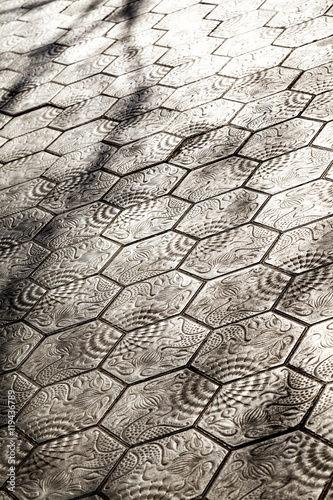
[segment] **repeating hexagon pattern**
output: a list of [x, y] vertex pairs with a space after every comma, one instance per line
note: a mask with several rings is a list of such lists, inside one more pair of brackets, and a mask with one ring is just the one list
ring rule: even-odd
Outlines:
[[[2, 0], [0, 7], [0, 436], [0, 500], [299, 500], [332, 500], [333, 425], [333, 0]], [[15, 490], [8, 480], [12, 441], [15, 445]], [[8, 411], [15, 407], [15, 428], [8, 424]]]

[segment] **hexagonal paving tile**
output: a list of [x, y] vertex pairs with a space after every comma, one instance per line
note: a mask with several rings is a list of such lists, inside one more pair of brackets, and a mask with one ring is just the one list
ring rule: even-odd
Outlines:
[[3, 326], [1, 331], [2, 347], [0, 355], [0, 372], [10, 371], [18, 367], [21, 363], [30, 353], [36, 345], [43, 337], [33, 329], [21, 322]]
[[2, 393], [0, 397], [0, 425], [8, 425], [8, 391], [15, 391], [11, 394], [15, 394], [15, 411], [18, 413], [27, 402], [33, 394], [37, 391], [38, 387], [18, 373], [13, 372], [1, 375], [0, 380], [2, 389]]
[[36, 208], [22, 211], [0, 219], [0, 248], [3, 249], [17, 244], [26, 242], [35, 236], [52, 218], [51, 214]]
[[[11, 451], [13, 449], [11, 437], [7, 429], [4, 427], [0, 429], [0, 436], [1, 450], [2, 450], [0, 458], [0, 485], [6, 482], [8, 478], [11, 466], [13, 459]], [[26, 456], [32, 448], [32, 444], [25, 439], [20, 435], [16, 433], [14, 444], [15, 442], [15, 463], [19, 464]], [[12, 500], [4, 491], [0, 491], [0, 500]], [[11, 485], [8, 485], [11, 489]]]
[[333, 153], [309, 147], [305, 147], [300, 149], [263, 162], [256, 170], [247, 183], [247, 186], [272, 194], [274, 194], [286, 189], [302, 184], [315, 179], [321, 176], [333, 159]]
[[48, 104], [52, 98], [56, 98], [57, 94], [63, 92], [63, 86], [55, 83], [45, 83], [40, 85], [34, 84], [30, 81], [28, 86], [25, 89], [23, 83], [18, 86], [24, 89], [16, 91], [8, 91], [0, 101], [1, 110], [13, 115], [28, 111], [44, 105]]
[[96, 274], [107, 262], [114, 254], [119, 249], [118, 245], [106, 239], [98, 237], [84, 240], [74, 245], [62, 248], [49, 255], [33, 274], [32, 278], [43, 286], [51, 288], [66, 284], [77, 279], [84, 278], [90, 275]]
[[90, 278], [79, 280], [59, 287], [50, 291], [38, 302], [27, 316], [27, 321], [41, 329], [44, 333], [49, 334], [56, 330], [76, 324], [90, 319], [94, 319], [112, 299], [120, 289], [120, 287], [100, 277], [95, 276]]
[[332, 207], [333, 185], [330, 181], [322, 180], [318, 180], [296, 188], [291, 189], [275, 195], [271, 198], [257, 217], [256, 221], [283, 231], [308, 223], [325, 216], [332, 215]]
[[127, 246], [120, 251], [102, 273], [123, 285], [128, 285], [136, 282], [174, 269], [187, 254], [193, 246], [195, 242], [193, 239], [170, 231], [164, 234]]
[[44, 151], [42, 152], [30, 155], [0, 166], [0, 189], [12, 186], [40, 176], [57, 160], [57, 157]]
[[66, 86], [52, 99], [52, 103], [58, 106], [66, 108], [67, 107], [78, 103], [82, 101], [96, 96], [103, 92], [110, 84], [113, 77], [100, 73], [99, 74], [86, 78]]
[[54, 189], [43, 199], [40, 206], [57, 214], [98, 200], [117, 182], [118, 177], [103, 171], [95, 171], [88, 174], [66, 176], [67, 178], [56, 185]]
[[[224, 20], [223, 24], [219, 24], [212, 34], [215, 36], [223, 38], [229, 38], [250, 31], [254, 30], [263, 26], [274, 16], [274, 11], [261, 9], [259, 10], [254, 10], [248, 13], [241, 13], [228, 19]], [[214, 10], [211, 15], [211, 17], [214, 18]]]
[[286, 29], [276, 40], [276, 44], [290, 47], [296, 47], [310, 43], [319, 39], [325, 38], [333, 34], [333, 19], [327, 16], [322, 16], [303, 23], [301, 23]]
[[[227, 39], [214, 53], [219, 55], [223, 55], [232, 57], [236, 57], [255, 50], [269, 46], [278, 36], [283, 31], [279, 29], [266, 27], [261, 27], [251, 32], [251, 38], [247, 32]], [[221, 5], [214, 10], [212, 16]]]
[[112, 44], [111, 40], [105, 37], [97, 37], [87, 40], [82, 40], [66, 49], [62, 53], [55, 61], [62, 64], [67, 65], [74, 63], [86, 58], [101, 54], [103, 52]]
[[288, 314], [311, 324], [328, 318], [332, 316], [333, 297], [330, 292], [331, 282], [333, 275], [333, 265], [310, 271], [295, 278], [293, 282], [281, 299], [277, 307], [280, 310]]
[[104, 139], [111, 130], [115, 127], [116, 123], [110, 120], [100, 119], [67, 131], [65, 132], [50, 145], [49, 150], [57, 154], [62, 155], [87, 146], [100, 141]]
[[320, 133], [316, 138], [314, 142], [314, 145], [319, 146], [330, 148], [332, 149], [333, 147], [332, 133], [333, 125], [331, 121], [330, 123], [326, 124], [322, 131]]
[[158, 21], [164, 17], [159, 14], [150, 12], [140, 15], [136, 20], [134, 24], [130, 19], [116, 24], [108, 33], [108, 37], [115, 39], [120, 39], [126, 37], [131, 33], [133, 35], [149, 29], [156, 25]]
[[247, 131], [226, 126], [220, 129], [195, 137], [187, 139], [181, 146], [175, 155], [172, 157], [171, 162], [177, 165], [186, 167], [191, 169], [233, 154], [250, 135]]
[[333, 426], [332, 421], [333, 397], [333, 384], [328, 384], [325, 388], [319, 399], [311, 412], [309, 417], [306, 423], [306, 427], [315, 433], [328, 440], [332, 442], [333, 440]]
[[104, 426], [124, 441], [130, 444], [137, 444], [148, 439], [159, 438], [176, 430], [180, 430], [193, 424], [201, 412], [214, 394], [218, 386], [205, 378], [186, 369], [148, 381], [133, 386], [127, 389], [102, 422]]
[[[114, 500], [120, 500], [131, 497], [135, 500], [146, 497], [151, 498], [162, 493], [166, 500], [189, 500], [196, 497], [203, 492], [209, 481], [226, 455], [226, 450], [193, 429], [179, 434], [136, 447], [127, 453], [112, 473], [103, 489], [103, 493]], [[184, 466], [187, 474], [184, 477]]]
[[18, 245], [11, 248], [4, 249], [0, 251], [0, 284], [12, 280], [16, 280], [24, 278], [30, 275], [47, 256], [50, 252], [36, 243], [28, 242], [21, 245]]
[[[257, 444], [252, 445], [233, 452], [228, 462], [222, 469], [207, 496], [208, 500], [219, 500], [223, 498], [239, 498], [251, 495], [271, 497], [277, 500], [285, 500], [299, 497], [319, 498], [320, 493], [328, 479], [330, 472], [329, 465], [333, 458], [333, 453], [330, 447], [306, 434], [298, 431]], [[315, 475], [317, 481], [312, 481]]]
[[117, 182], [104, 197], [105, 200], [122, 208], [127, 208], [133, 205], [144, 202], [169, 193], [177, 182], [183, 177], [186, 171], [178, 167], [166, 163], [162, 163], [138, 172], [128, 175]]
[[118, 100], [118, 101], [109, 111], [106, 115], [113, 120], [117, 120], [120, 121], [125, 120], [157, 108], [162, 105], [167, 98], [172, 94], [173, 90], [172, 88], [159, 85], [155, 85], [148, 88], [135, 87], [131, 94]]
[[[153, 87], [158, 84], [161, 79], [170, 71], [170, 68], [154, 64], [136, 70], [128, 74], [121, 75], [115, 79], [108, 88], [104, 90], [104, 93], [114, 97], [122, 98], [136, 92], [140, 89], [148, 89], [149, 87]], [[116, 42], [112, 47], [116, 46]]]
[[177, 229], [184, 232], [197, 237], [202, 238], [224, 230], [232, 228], [247, 222], [252, 218], [266, 199], [267, 196], [241, 188], [198, 203], [193, 206], [188, 213], [177, 226]]
[[301, 93], [301, 92], [285, 91], [247, 104], [237, 115], [232, 121], [233, 124], [253, 130], [258, 130], [262, 128], [270, 126], [298, 115], [305, 107], [311, 98], [311, 95]]
[[133, 331], [127, 334], [116, 346], [103, 364], [103, 368], [128, 383], [139, 381], [152, 376], [161, 374], [176, 368], [180, 368], [186, 364], [204, 340], [209, 333], [208, 329], [200, 325], [181, 316], [177, 316]]
[[[95, 320], [85, 324], [48, 337], [42, 342], [22, 366], [21, 371], [42, 386], [54, 383], [96, 368], [112, 348], [122, 335], [119, 332], [110, 326], [98, 320]], [[30, 328], [24, 325], [27, 330], [32, 331]]]
[[[32, 494], [45, 495], [49, 497], [56, 495], [71, 498], [95, 491], [106, 475], [127, 448], [98, 428], [92, 428], [82, 432], [76, 433], [38, 446], [33, 452], [20, 470], [16, 478], [16, 496], [21, 500]], [[94, 474], [87, 474], [87, 470], [94, 470]], [[59, 481], [59, 477], [66, 478]], [[38, 466], [42, 463], [43, 467]]]
[[233, 82], [233, 79], [217, 75], [212, 76], [192, 83], [179, 88], [163, 103], [167, 108], [171, 108], [180, 111], [184, 111], [191, 108], [214, 100], [218, 98], [229, 89]]
[[269, 248], [276, 239], [278, 235], [272, 231], [267, 230], [253, 225], [247, 225], [216, 235], [207, 238], [202, 241], [194, 248], [181, 266], [182, 269], [205, 279], [213, 278], [259, 262]]
[[68, 107], [57, 116], [52, 122], [51, 126], [61, 130], [66, 130], [78, 126], [95, 119], [99, 118], [106, 113], [116, 100], [114, 98], [103, 95], [99, 95]]
[[297, 273], [311, 270], [322, 265], [333, 263], [333, 254], [331, 244], [333, 233], [333, 218], [328, 218], [288, 232], [282, 235], [265, 261], [271, 264], [287, 271]]
[[291, 120], [255, 133], [251, 137], [244, 147], [239, 151], [242, 155], [261, 160], [266, 160], [272, 157], [283, 154], [307, 145], [322, 125], [318, 122], [296, 118]]
[[[167, 128], [167, 126], [178, 114], [177, 112], [163, 108], [159, 108], [147, 113], [125, 120], [115, 127], [112, 131], [106, 138], [110, 142], [121, 145], [137, 140], [162, 131]], [[169, 131], [173, 134], [172, 130]]]
[[327, 63], [316, 67], [303, 72], [299, 79], [295, 83], [292, 88], [298, 90], [311, 93], [316, 94], [332, 89], [333, 85], [333, 62], [329, 62]]
[[14, 185], [4, 190], [0, 191], [0, 217], [2, 217], [13, 214], [32, 207], [42, 200], [51, 190], [54, 186], [54, 184], [43, 179], [34, 179], [18, 185]]
[[204, 37], [200, 40], [193, 40], [191, 44], [191, 42], [185, 43], [175, 46], [171, 48], [162, 56], [158, 62], [165, 65], [173, 67], [178, 66], [189, 61], [190, 58], [194, 57], [198, 57], [207, 56], [213, 53], [217, 47], [221, 44], [221, 41], [210, 37]]
[[[285, 66], [298, 69], [307, 70], [316, 66], [325, 64], [331, 62], [332, 56], [332, 45], [333, 37], [332, 37], [314, 42], [295, 49], [284, 62]], [[316, 33], [316, 39], [318, 36]]]
[[[65, 85], [69, 85], [76, 82], [92, 76], [97, 75], [109, 64], [110, 64], [115, 57], [102, 54], [100, 55], [91, 57], [65, 67], [61, 66], [62, 71], [54, 78], [54, 81]], [[113, 80], [110, 76], [108, 80]]]
[[234, 99], [243, 102], [250, 102], [257, 99], [263, 98], [275, 93], [283, 91], [293, 82], [300, 73], [299, 71], [278, 66], [276, 67], [254, 73], [237, 80], [231, 88], [225, 95], [226, 98]]
[[74, 377], [42, 389], [35, 395], [17, 418], [17, 426], [31, 438], [38, 442], [42, 442], [46, 440], [59, 437], [95, 424], [101, 419], [106, 411], [112, 404], [120, 393], [123, 387], [106, 374], [96, 371], [92, 371]]
[[[200, 281], [186, 275], [177, 271], [171, 271], [171, 272], [155, 277], [146, 280], [137, 284], [126, 287], [113, 302], [104, 314], [103, 317], [112, 324], [128, 331], [180, 313], [201, 285]], [[154, 301], [150, 300], [153, 295]]]
[[191, 304], [186, 310], [186, 313], [193, 317], [202, 321], [210, 326], [217, 327], [255, 315], [269, 310], [272, 306], [289, 281], [289, 277], [279, 272], [266, 268], [262, 264], [232, 273], [224, 277], [215, 279], [207, 283]]
[[169, 30], [159, 39], [158, 43], [164, 46], [172, 47], [202, 39], [210, 34], [215, 27], [220, 23], [220, 22], [203, 19], [200, 20], [198, 19], [193, 22], [186, 18], [182, 26], [177, 26]]
[[123, 146], [115, 153], [106, 166], [109, 169], [113, 172], [121, 174], [127, 174], [154, 164], [165, 161], [181, 141], [181, 139], [172, 135], [161, 132], [150, 137], [141, 139], [130, 144]]
[[0, 289], [0, 304], [1, 308], [0, 315], [0, 324], [5, 321], [15, 321], [21, 319], [34, 305], [41, 297], [45, 293], [45, 289], [26, 279], [23, 280], [11, 281], [3, 283]]
[[215, 331], [209, 336], [207, 341], [198, 352], [191, 364], [197, 369], [222, 383], [226, 383], [283, 363], [301, 335], [304, 328], [296, 323], [274, 313], [269, 312], [222, 328]]
[[137, 47], [135, 51], [130, 51], [124, 54], [119, 56], [107, 66], [104, 70], [105, 72], [114, 76], [120, 76], [127, 73], [141, 68], [153, 64], [162, 57], [165, 53], [167, 49], [166, 48], [154, 45], [149, 45], [144, 47]]
[[43, 150], [49, 146], [60, 134], [60, 132], [46, 128], [26, 134], [8, 141], [0, 147], [0, 162], [6, 163], [35, 153]]
[[22, 116], [15, 117], [0, 130], [0, 135], [5, 138], [12, 139], [21, 135], [23, 135], [48, 126], [52, 120], [54, 120], [61, 111], [51, 106], [47, 106], [40, 109], [26, 113]]
[[160, 82], [161, 84], [176, 87], [180, 87], [184, 85], [192, 83], [198, 79], [210, 77], [222, 69], [229, 60], [229, 58], [221, 56], [208, 55], [207, 57], [202, 57], [196, 56], [189, 57], [187, 61], [173, 68]]
[[160, 233], [173, 227], [190, 206], [190, 204], [182, 200], [168, 196], [159, 198], [136, 205], [127, 209], [123, 210], [113, 223], [110, 224], [108, 228], [103, 234], [115, 241], [123, 244], [130, 243], [137, 240]]
[[230, 445], [235, 446], [293, 427], [300, 423], [307, 411], [311, 406], [321, 386], [320, 384], [307, 377], [287, 368], [283, 367], [269, 371], [265, 371], [241, 380], [229, 383], [223, 386], [206, 410], [199, 422], [199, 427]]
[[175, 27], [183, 27], [184, 22], [188, 21], [192, 25], [197, 21], [206, 16], [212, 9], [211, 5], [200, 4], [196, 4], [182, 9], [175, 12], [169, 13], [160, 21], [158, 23], [156, 27], [159, 29], [165, 29], [169, 30], [171, 29], [175, 29]]
[[46, 176], [52, 180], [60, 182], [67, 178], [73, 177], [79, 175], [88, 174], [103, 167], [116, 150], [116, 148], [102, 143], [96, 143], [91, 145], [58, 157], [55, 163], [46, 171]]
[[333, 119], [333, 106], [332, 101], [333, 91], [329, 91], [315, 97], [313, 101], [310, 104], [305, 110], [302, 115], [311, 118], [322, 120], [329, 121]]
[[267, 46], [242, 55], [234, 58], [224, 66], [220, 73], [226, 76], [240, 78], [248, 75], [249, 74], [264, 70], [278, 65], [289, 55], [290, 51], [289, 49], [281, 47]]
[[199, 168], [194, 171], [189, 173], [186, 177], [175, 190], [174, 194], [190, 201], [197, 202], [220, 194], [238, 187], [246, 180], [258, 164], [253, 161], [235, 156], [211, 164], [205, 167]]
[[216, 100], [180, 113], [172, 122], [166, 126], [166, 130], [169, 132], [182, 137], [186, 137], [215, 129], [227, 124], [236, 113], [243, 106], [239, 103], [223, 99], [218, 99]]
[[52, 219], [42, 230], [36, 238], [36, 240], [51, 249], [54, 250], [80, 242], [87, 238], [98, 235], [116, 216], [119, 210], [111, 206], [101, 202], [97, 202], [78, 209], [73, 210], [57, 216]]
[[333, 320], [328, 320], [328, 321], [312, 326], [308, 331], [291, 359], [290, 363], [295, 366], [325, 382], [333, 382]]

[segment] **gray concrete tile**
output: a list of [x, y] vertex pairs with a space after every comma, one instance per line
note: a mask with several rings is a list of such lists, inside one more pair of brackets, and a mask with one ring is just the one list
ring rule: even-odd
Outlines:
[[[97, 423], [106, 411], [109, 405], [113, 403], [123, 388], [121, 384], [105, 374], [97, 371], [91, 371], [44, 388], [35, 395], [21, 413], [17, 420], [17, 425], [27, 435], [39, 443], [49, 439], [60, 437], [70, 432], [81, 430]], [[81, 410], [82, 399], [86, 399], [85, 411]], [[51, 415], [56, 413], [56, 419]], [[73, 402], [69, 408], [69, 401]]]
[[33, 308], [27, 316], [26, 319], [31, 325], [35, 326], [47, 334], [50, 334], [65, 327], [71, 326], [89, 319], [95, 319], [98, 315], [117, 293], [120, 289], [120, 287], [100, 277], [92, 277], [80, 280], [63, 285], [48, 292]]
[[[153, 323], [181, 313], [184, 308], [200, 286], [201, 282], [196, 279], [177, 271], [171, 271], [171, 272], [157, 276], [127, 287], [123, 290], [107, 309], [103, 316], [107, 320], [115, 326], [127, 331]], [[155, 295], [153, 304], [150, 299], [151, 292]]]
[[195, 240], [171, 231], [130, 245], [122, 249], [106, 268], [102, 273], [123, 285], [127, 285], [173, 270], [187, 254], [194, 244]]
[[[139, 496], [142, 489], [149, 495], [155, 495], [162, 487], [167, 497], [176, 500], [182, 500], [186, 496], [194, 498], [203, 491], [219, 466], [226, 454], [226, 450], [193, 429], [185, 432], [146, 444], [131, 450], [122, 460], [111, 475], [103, 489], [104, 494], [115, 500], [120, 500], [128, 495], [128, 492], [139, 489]], [[185, 479], [176, 464], [184, 462], [188, 464], [186, 469], [187, 473]], [[198, 470], [202, 471], [198, 477]], [[147, 466], [148, 456], [149, 461]]]
[[[91, 370], [98, 366], [122, 335], [112, 327], [98, 320], [94, 320], [84, 324], [50, 336], [42, 342], [23, 365], [21, 371], [42, 386], [46, 386]], [[24, 326], [30, 330], [31, 331], [30, 327]]]
[[[277, 271], [274, 271], [261, 265], [258, 265], [244, 270], [237, 271], [221, 278], [217, 278], [207, 283], [191, 304], [186, 311], [193, 318], [198, 319], [206, 324], [215, 328], [268, 311], [289, 282], [289, 277]], [[229, 300], [231, 295], [234, 300]], [[269, 290], [267, 287], [269, 283]]]
[[245, 225], [235, 229], [205, 238], [192, 250], [182, 265], [181, 268], [204, 279], [210, 279], [242, 268], [259, 262], [276, 239], [278, 235], [274, 232], [252, 225]]
[[127, 175], [119, 180], [108, 192], [103, 198], [110, 203], [122, 208], [129, 208], [130, 206], [145, 202], [161, 196], [169, 194], [177, 182], [185, 175], [186, 171], [178, 167], [166, 163], [162, 163], [135, 173]]
[[266, 196], [255, 192], [240, 188], [218, 196], [196, 203], [177, 226], [177, 229], [188, 234], [199, 238], [203, 238], [227, 229], [233, 228], [250, 221], [267, 198]]
[[[332, 456], [331, 447], [302, 432], [296, 431], [270, 440], [263, 443], [258, 443], [232, 453], [231, 458], [218, 476], [207, 496], [208, 500], [218, 500], [228, 495], [241, 496], [252, 494], [254, 491], [260, 495], [264, 491], [266, 495], [273, 496], [278, 500], [284, 500], [288, 497], [310, 495], [317, 498], [328, 479], [329, 471], [328, 465]], [[249, 471], [254, 469], [256, 472], [255, 476], [248, 478]], [[263, 472], [262, 467], [269, 465], [268, 471]], [[316, 481], [312, 481], [312, 474], [316, 474]], [[284, 479], [288, 473], [289, 481]], [[314, 460], [313, 455], [319, 458]], [[235, 470], [236, 464], [240, 467]], [[252, 462], [255, 455], [255, 463]]]
[[[224, 385], [208, 407], [199, 422], [199, 427], [226, 443], [233, 446], [249, 442], [265, 436], [289, 429], [299, 424], [312, 404], [321, 387], [319, 383], [288, 368], [283, 367], [253, 375], [242, 380], [238, 380]], [[261, 422], [261, 427], [258, 426], [257, 417]]]
[[103, 267], [119, 248], [117, 244], [100, 237], [94, 237], [76, 244], [54, 251], [44, 261], [32, 275], [32, 278], [41, 285], [51, 289], [51, 288], [66, 284], [78, 279], [82, 279], [95, 274]]
[[[17, 476], [16, 485], [16, 493], [21, 500], [32, 492], [49, 495], [54, 493], [56, 484], [57, 493], [70, 498], [95, 491], [104, 478], [126, 449], [123, 445], [99, 429], [94, 428], [42, 444], [35, 449]], [[45, 465], [36, 478], [33, 473], [35, 461], [42, 461]], [[85, 471], [91, 467], [95, 470], [93, 475], [87, 475]], [[58, 484], [57, 478], [60, 474], [67, 478]], [[77, 467], [77, 458], [79, 454], [81, 467]]]
[[124, 209], [114, 221], [109, 226], [104, 232], [103, 235], [113, 240], [122, 244], [130, 243], [141, 239], [161, 233], [172, 228], [187, 210], [190, 204], [182, 200], [168, 196], [163, 197], [152, 200]]
[[278, 365], [284, 362], [304, 330], [304, 328], [296, 323], [272, 312], [268, 312], [224, 327], [214, 331], [209, 337], [206, 343], [201, 347], [192, 364], [195, 368], [224, 384]]
[[39, 342], [44, 337], [29, 326], [21, 322], [13, 323], [7, 326], [2, 326], [2, 348], [0, 356], [0, 371], [3, 372], [10, 371], [17, 368], [29, 355], [34, 348]]
[[177, 316], [135, 330], [126, 334], [116, 346], [103, 364], [104, 369], [127, 383], [139, 381], [152, 376], [162, 374], [172, 369], [184, 367], [209, 334], [209, 329], [181, 316]]
[[[212, 382], [197, 374], [185, 369], [150, 381], [146, 381], [128, 388], [102, 422], [103, 426], [129, 444], [135, 444], [143, 442], [147, 439], [161, 438], [173, 431], [188, 427], [193, 424], [201, 412], [214, 394], [218, 386]], [[138, 408], [143, 399], [146, 403], [144, 409]], [[170, 407], [174, 408], [170, 415]]]

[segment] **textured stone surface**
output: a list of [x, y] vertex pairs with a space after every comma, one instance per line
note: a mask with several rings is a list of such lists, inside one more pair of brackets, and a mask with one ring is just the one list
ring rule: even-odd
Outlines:
[[[108, 415], [102, 422], [105, 427], [129, 444], [135, 444], [149, 439], [161, 437], [173, 431], [188, 427], [194, 422], [217, 389], [217, 385], [203, 377], [188, 370], [182, 370], [159, 378], [130, 387], [121, 397]], [[173, 408], [170, 414], [170, 407]]]
[[214, 331], [200, 350], [192, 363], [200, 371], [223, 383], [242, 378], [247, 375], [253, 374], [263, 369], [275, 366], [283, 362], [304, 330], [300, 325], [274, 313], [269, 312], [252, 318], [241, 321]]
[[[204, 490], [226, 453], [226, 450], [194, 430], [189, 431], [145, 444], [130, 451], [122, 460], [111, 475], [103, 490], [108, 497], [117, 500], [121, 500], [127, 497], [139, 498], [143, 495], [150, 496], [157, 496], [162, 489], [165, 498], [179, 500], [194, 498]], [[186, 467], [186, 477], [183, 473], [183, 467]]]
[[[251, 494], [274, 496], [278, 500], [283, 500], [297, 496], [309, 495], [317, 499], [328, 478], [329, 472], [329, 464], [332, 459], [332, 452], [331, 448], [319, 441], [297, 430], [297, 432], [289, 434], [233, 452], [230, 460], [216, 479], [208, 495], [208, 500], [215, 500], [232, 495], [236, 497], [247, 496]], [[312, 481], [313, 475], [316, 475], [316, 482]], [[285, 480], [287, 474], [289, 481]]]
[[[289, 278], [281, 273], [268, 269], [261, 265], [258, 265], [248, 269], [235, 272], [221, 278], [217, 278], [207, 283], [203, 289], [187, 309], [187, 313], [191, 316], [200, 320], [210, 326], [217, 327], [252, 316], [259, 313], [269, 310], [275, 301], [288, 283]], [[269, 283], [269, 291], [267, 288]], [[233, 296], [233, 300], [229, 299]]]
[[[188, 276], [177, 271], [173, 271], [161, 275], [127, 287], [118, 296], [104, 314], [104, 318], [114, 325], [119, 327], [127, 331], [180, 313], [200, 286], [200, 282], [196, 279]], [[150, 298], [152, 296], [155, 298], [153, 304]]]
[[[62, 500], [84, 498], [92, 500], [320, 500], [332, 498], [333, 323], [332, 274], [333, 202], [333, 104], [333, 13], [331, 0], [2, 0], [0, 7], [0, 380], [1, 500]], [[8, 444], [16, 436], [16, 489], [8, 489]], [[14, 391], [16, 435], [9, 435], [7, 390]]]
[[[294, 371], [284, 367], [257, 374], [242, 380], [232, 382], [224, 385], [208, 407], [200, 421], [199, 426], [221, 440], [233, 446], [248, 442], [293, 427], [299, 423], [313, 402], [322, 385]], [[258, 419], [262, 425], [258, 427]]]
[[128, 383], [137, 381], [184, 366], [190, 359], [209, 333], [208, 329], [188, 319], [181, 316], [176, 317], [135, 330], [127, 334], [119, 343], [103, 364], [103, 368]]
[[262, 204], [266, 199], [265, 195], [243, 189], [238, 189], [216, 197], [197, 203], [177, 226], [177, 229], [197, 237], [202, 238], [221, 231], [232, 228], [247, 222], [252, 218]]

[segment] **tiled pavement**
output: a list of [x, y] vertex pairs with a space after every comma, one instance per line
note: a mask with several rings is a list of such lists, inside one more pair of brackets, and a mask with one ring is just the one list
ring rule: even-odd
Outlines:
[[[133, 0], [2, 0], [0, 7], [0, 288], [1, 365], [0, 432], [2, 443], [0, 500], [64, 500], [84, 498], [98, 500], [330, 500], [333, 496], [333, 77], [333, 9], [331, 0]], [[8, 482], [7, 389], [16, 391], [16, 490]]]

